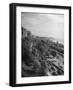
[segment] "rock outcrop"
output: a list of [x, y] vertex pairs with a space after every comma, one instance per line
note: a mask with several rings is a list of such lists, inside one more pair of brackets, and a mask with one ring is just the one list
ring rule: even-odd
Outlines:
[[58, 42], [54, 42], [50, 39], [47, 37], [41, 37], [32, 35], [31, 32], [26, 29], [22, 28], [22, 77], [27, 77], [42, 76], [52, 76], [57, 75], [55, 76], [60, 75], [64, 75], [64, 45]]

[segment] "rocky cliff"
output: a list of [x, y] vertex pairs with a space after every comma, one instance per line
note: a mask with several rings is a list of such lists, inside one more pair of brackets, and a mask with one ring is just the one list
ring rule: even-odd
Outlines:
[[64, 45], [58, 42], [55, 42], [50, 39], [51, 38], [45, 37], [41, 37], [32, 35], [31, 32], [24, 28], [22, 28], [22, 77], [27, 77], [42, 76], [50, 76], [57, 75], [55, 76], [60, 75], [64, 75]]

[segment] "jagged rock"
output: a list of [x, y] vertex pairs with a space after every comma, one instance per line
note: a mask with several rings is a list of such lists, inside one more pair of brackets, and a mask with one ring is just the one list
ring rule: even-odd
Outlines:
[[41, 37], [32, 35], [31, 32], [26, 29], [22, 27], [22, 77], [42, 76], [52, 76], [57, 75], [55, 76], [60, 75], [64, 75], [64, 45], [63, 45], [58, 42], [53, 42], [50, 38], [46, 37]]

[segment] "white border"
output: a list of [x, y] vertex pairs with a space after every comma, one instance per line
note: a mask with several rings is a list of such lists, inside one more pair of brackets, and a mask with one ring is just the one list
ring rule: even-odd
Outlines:
[[[32, 83], [45, 82], [49, 82], [64, 81], [68, 81], [69, 79], [69, 10], [65, 9], [67, 10], [59, 9], [55, 9], [47, 8], [49, 9], [45, 8], [46, 9], [42, 8], [35, 8], [29, 7], [31, 8], [27, 7], [16, 7], [16, 83], [19, 84]], [[43, 77], [39, 78], [41, 77], [29, 77], [25, 78], [27, 77], [22, 78], [21, 75], [21, 12], [31, 12], [46, 13], [51, 13], [64, 14], [64, 75], [62, 76], [55, 76]]]

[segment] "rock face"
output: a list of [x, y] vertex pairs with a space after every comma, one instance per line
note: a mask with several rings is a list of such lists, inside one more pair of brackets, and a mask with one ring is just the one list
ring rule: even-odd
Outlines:
[[26, 29], [22, 28], [22, 77], [27, 77], [42, 76], [52, 76], [57, 75], [55, 76], [60, 75], [64, 75], [64, 45], [62, 45], [62, 44], [58, 42], [54, 42], [48, 38], [46, 37], [41, 37], [32, 35], [31, 32], [30, 32]]

